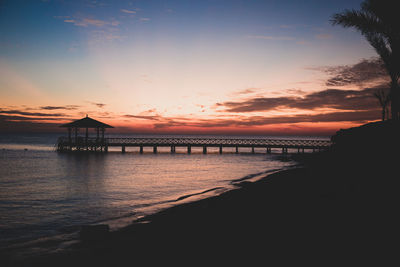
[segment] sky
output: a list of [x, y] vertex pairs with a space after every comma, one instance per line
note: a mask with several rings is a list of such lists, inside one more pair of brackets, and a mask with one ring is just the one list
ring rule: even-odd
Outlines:
[[376, 53], [356, 30], [331, 25], [330, 20], [333, 14], [349, 9], [359, 9], [361, 0], [255, 0], [241, 1], [205, 0], [199, 1], [177, 0], [108, 1], [26, 0], [1, 0], [0, 5], [0, 132], [25, 131], [60, 131], [59, 125], [88, 115], [93, 118], [114, 126], [116, 132], [149, 133], [243, 134], [288, 135], [331, 135], [341, 128], [347, 128], [380, 119], [381, 113], [378, 101], [372, 95], [376, 88], [386, 87], [387, 76], [376, 59]]

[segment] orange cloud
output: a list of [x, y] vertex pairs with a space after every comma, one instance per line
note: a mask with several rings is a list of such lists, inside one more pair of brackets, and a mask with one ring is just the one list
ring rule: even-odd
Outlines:
[[269, 111], [284, 108], [306, 110], [314, 110], [323, 108], [327, 108], [339, 110], [368, 110], [378, 108], [376, 100], [373, 95], [376, 89], [367, 88], [363, 90], [349, 90], [329, 89], [300, 96], [267, 97], [256, 97], [239, 101], [229, 101], [215, 104], [217, 108], [223, 108], [222, 112], [234, 112], [239, 113], [261, 111]]

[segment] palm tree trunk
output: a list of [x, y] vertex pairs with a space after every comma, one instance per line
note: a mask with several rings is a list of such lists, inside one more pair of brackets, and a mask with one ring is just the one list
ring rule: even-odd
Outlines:
[[392, 119], [395, 120], [399, 120], [400, 104], [400, 88], [397, 79], [392, 79], [391, 84], [391, 93], [390, 91], [391, 99], [391, 111]]
[[389, 120], [390, 119], [389, 114], [390, 116], [389, 107], [388, 105], [386, 108], [386, 119]]

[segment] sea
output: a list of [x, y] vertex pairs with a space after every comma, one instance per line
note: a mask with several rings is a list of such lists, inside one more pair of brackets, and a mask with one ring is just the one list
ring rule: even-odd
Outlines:
[[[110, 148], [108, 153], [94, 152], [56, 152], [55, 145], [60, 134], [8, 134], [0, 133], [0, 249], [21, 248], [30, 248], [35, 251], [42, 249], [61, 249], [77, 240], [80, 226], [91, 224], [108, 224], [113, 231], [125, 226], [143, 217], [169, 207], [211, 196], [236, 188], [238, 183], [245, 180], [253, 181], [279, 170], [294, 167], [297, 163], [288, 155], [282, 155], [279, 149], [268, 155], [265, 150], [256, 148], [254, 155], [250, 149], [240, 148], [240, 153], [236, 154], [233, 148], [224, 148], [223, 154], [219, 154], [218, 148], [208, 148], [208, 154], [203, 154], [201, 148], [192, 148], [192, 154], [186, 154], [186, 148], [176, 148], [176, 153], [171, 154], [169, 148], [159, 148], [157, 154], [152, 153], [152, 148], [145, 148], [143, 154], [139, 153], [138, 148], [127, 148], [126, 153], [121, 153], [121, 148]], [[192, 135], [123, 135], [113, 134], [108, 137], [197, 137]], [[255, 136], [251, 138], [308, 139], [328, 139], [327, 137], [283, 136], [277, 137]], [[242, 138], [243, 136], [229, 136], [233, 138]]]

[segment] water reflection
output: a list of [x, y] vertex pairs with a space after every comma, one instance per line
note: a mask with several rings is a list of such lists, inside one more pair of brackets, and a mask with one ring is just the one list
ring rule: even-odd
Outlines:
[[105, 174], [107, 173], [106, 168], [105, 159], [108, 155], [104, 153], [57, 153], [57, 159], [58, 166], [65, 182], [65, 192], [71, 194], [87, 195], [95, 193], [97, 191], [102, 191], [104, 186]]
[[271, 169], [277, 169], [292, 163], [277, 160], [276, 156], [263, 154], [209, 154], [161, 153], [157, 154], [147, 153], [143, 154], [114, 152], [104, 153], [58, 153], [51, 151], [30, 151], [2, 150], [0, 165], [0, 230], [8, 234], [3, 237], [5, 241], [18, 238], [31, 238], [49, 234], [77, 225], [111, 220], [135, 214], [151, 213], [160, 208], [162, 203], [170, 203], [182, 196], [199, 193], [212, 188], [229, 187], [232, 180], [239, 179], [253, 173], [261, 173]]

